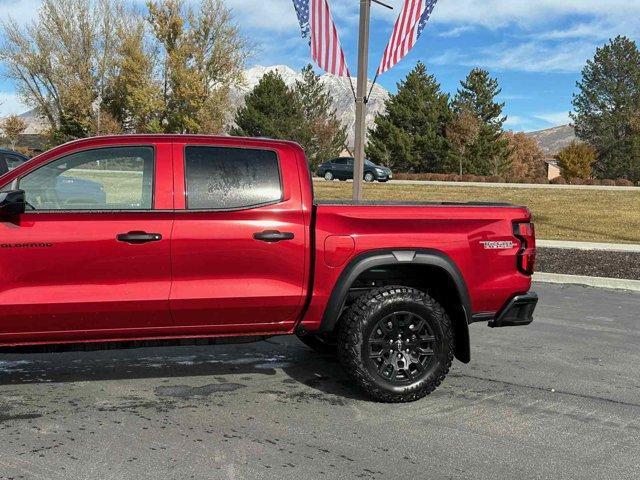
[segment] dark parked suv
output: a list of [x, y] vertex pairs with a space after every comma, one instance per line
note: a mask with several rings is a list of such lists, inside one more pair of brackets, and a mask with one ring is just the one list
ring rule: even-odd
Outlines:
[[[343, 181], [349, 179], [353, 179], [354, 163], [354, 159], [349, 157], [342, 157], [331, 160], [320, 165], [317, 170], [317, 175], [328, 181], [336, 179]], [[363, 179], [367, 182], [372, 182], [377, 181], [382, 182], [386, 182], [392, 178], [392, 171], [388, 168], [381, 166], [375, 164], [369, 160], [365, 160]]]

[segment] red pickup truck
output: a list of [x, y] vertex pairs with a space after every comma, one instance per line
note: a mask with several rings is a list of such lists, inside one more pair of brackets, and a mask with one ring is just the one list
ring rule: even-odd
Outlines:
[[[529, 292], [535, 257], [535, 238], [529, 210], [517, 206], [478, 203], [364, 204], [314, 202], [311, 176], [303, 149], [291, 142], [227, 137], [148, 135], [93, 138], [68, 143], [41, 155], [0, 177], [0, 346], [226, 337], [255, 337], [294, 334], [319, 351], [336, 351], [350, 376], [375, 399], [396, 402], [415, 400], [433, 391], [445, 377], [454, 357], [465, 363], [470, 361], [469, 323], [482, 321], [493, 327], [530, 324], [538, 296]], [[62, 183], [93, 186], [76, 190], [55, 188]]]

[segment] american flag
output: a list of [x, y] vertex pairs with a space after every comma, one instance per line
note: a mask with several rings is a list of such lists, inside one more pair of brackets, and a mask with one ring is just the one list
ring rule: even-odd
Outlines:
[[312, 57], [319, 67], [331, 74], [338, 76], [350, 76], [346, 62], [344, 52], [341, 46], [337, 30], [331, 14], [327, 0], [293, 0], [294, 5], [302, 31], [302, 36], [310, 40], [311, 51]]
[[396, 22], [390, 39], [385, 50], [382, 60], [377, 73], [382, 74], [386, 72], [392, 68], [404, 58], [415, 45], [426, 25], [438, 0], [406, 0]]

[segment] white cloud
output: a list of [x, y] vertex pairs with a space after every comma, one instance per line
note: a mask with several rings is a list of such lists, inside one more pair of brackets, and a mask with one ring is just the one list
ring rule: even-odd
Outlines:
[[564, 125], [571, 123], [571, 119], [568, 112], [549, 112], [547, 113], [543, 113], [535, 114], [534, 118], [542, 120], [553, 126], [557, 126]]
[[284, 32], [294, 32], [293, 28], [299, 28], [296, 14], [291, 0], [261, 0], [259, 3], [254, 0], [226, 0], [226, 4], [232, 9], [237, 21], [239, 22], [245, 31], [256, 28], [267, 31]]
[[463, 26], [458, 26], [450, 29], [439, 34], [440, 37], [449, 38], [455, 38], [460, 36], [476, 29], [472, 26], [468, 25], [461, 25]]
[[493, 29], [513, 25], [517, 25], [527, 28], [548, 24], [550, 19], [571, 18], [578, 16], [592, 16], [604, 19], [617, 19], [625, 22], [629, 19], [634, 19], [635, 23], [640, 15], [640, 2], [627, 0], [535, 0], [458, 0], [439, 2], [433, 16], [433, 22], [476, 25]]
[[17, 94], [12, 92], [0, 92], [0, 117], [5, 117], [9, 115], [16, 115], [21, 114], [29, 110], [31, 108], [24, 104]]
[[524, 117], [519, 116], [515, 115], [510, 115], [507, 119], [504, 124], [507, 127], [517, 127], [523, 124], [526, 120]]
[[0, 20], [5, 21], [11, 18], [22, 24], [26, 24], [37, 16], [38, 10], [42, 0], [0, 0]]
[[436, 65], [450, 65], [477, 66], [506, 71], [543, 72], [548, 73], [573, 73], [581, 70], [588, 58], [592, 57], [596, 46], [588, 42], [564, 42], [554, 45], [531, 41], [513, 45], [508, 43], [494, 45], [488, 48], [461, 51], [457, 50], [450, 50], [430, 60]]

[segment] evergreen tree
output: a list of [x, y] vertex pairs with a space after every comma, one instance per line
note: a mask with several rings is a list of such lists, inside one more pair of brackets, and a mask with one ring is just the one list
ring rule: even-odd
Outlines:
[[255, 88], [245, 97], [245, 106], [239, 109], [236, 115], [235, 122], [236, 126], [232, 129], [231, 133], [238, 136], [263, 137], [300, 141], [304, 121], [303, 110], [298, 97], [296, 93], [286, 85], [281, 75], [276, 71], [266, 73]]
[[443, 172], [454, 153], [450, 142], [447, 138], [445, 130], [452, 118], [448, 95], [442, 92], [434, 76], [428, 74], [425, 65], [419, 62], [416, 66], [398, 86], [397, 92], [386, 101], [386, 113], [376, 116], [374, 128], [370, 130], [367, 154], [373, 162], [386, 165], [400, 172]]
[[466, 151], [469, 173], [481, 175], [500, 175], [509, 170], [509, 155], [508, 142], [502, 137], [504, 124], [506, 117], [502, 115], [504, 104], [496, 102], [496, 98], [501, 92], [497, 79], [491, 78], [488, 71], [481, 69], [473, 69], [461, 85], [453, 101], [453, 111], [458, 114], [464, 111], [470, 111], [474, 113], [480, 122], [480, 128], [476, 140]]
[[596, 175], [601, 178], [626, 178], [632, 180], [640, 180], [640, 152], [637, 147], [640, 142], [640, 133], [634, 127], [634, 119], [640, 109], [640, 52], [635, 42], [625, 37], [619, 36], [597, 50], [593, 60], [589, 60], [582, 72], [582, 80], [577, 83], [579, 93], [574, 95], [573, 104], [575, 111], [572, 115], [578, 137], [591, 145], [597, 150], [598, 160], [595, 166]]
[[346, 129], [337, 117], [336, 111], [332, 104], [332, 98], [320, 81], [320, 77], [313, 72], [313, 66], [309, 65], [302, 70], [302, 80], [297, 80], [294, 89], [302, 110], [304, 120], [298, 140], [305, 151], [312, 167], [327, 160], [338, 156], [345, 147], [347, 136]]

